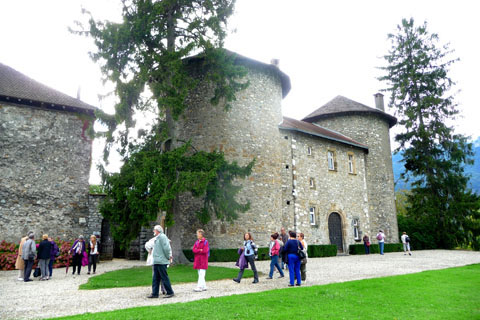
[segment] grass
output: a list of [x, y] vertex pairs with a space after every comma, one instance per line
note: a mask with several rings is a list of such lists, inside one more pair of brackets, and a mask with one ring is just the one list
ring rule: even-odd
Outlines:
[[[125, 287], [152, 286], [152, 267], [136, 267], [132, 268], [119, 270], [109, 272], [96, 276], [90, 277], [87, 283], [80, 285], [79, 289], [88, 290]], [[177, 265], [168, 268], [168, 273], [172, 284], [191, 282], [196, 282], [198, 277], [196, 270], [193, 270], [192, 266]], [[210, 266], [207, 271], [206, 276], [207, 281], [226, 279], [231, 279], [237, 276], [238, 269]], [[244, 277], [253, 277], [253, 272], [247, 269], [245, 272]]]
[[213, 298], [185, 303], [180, 303], [125, 309], [107, 312], [80, 315], [56, 319], [156, 319], [275, 319], [280, 316], [284, 319], [442, 319], [480, 319], [480, 265], [472, 265], [463, 267], [423, 272], [414, 274], [362, 280], [319, 286], [281, 289], [263, 292]]

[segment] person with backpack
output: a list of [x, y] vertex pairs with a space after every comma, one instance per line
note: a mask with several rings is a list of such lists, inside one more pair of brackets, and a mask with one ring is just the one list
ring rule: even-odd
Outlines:
[[275, 266], [280, 274], [279, 278], [283, 278], [284, 274], [282, 268], [281, 268], [278, 260], [279, 260], [280, 251], [281, 247], [279, 242], [278, 240], [279, 234], [275, 233], [271, 235], [270, 240], [269, 251], [269, 255], [271, 259], [269, 277], [268, 275], [267, 279], [273, 279], [273, 274]]
[[367, 234], [365, 234], [363, 238], [363, 240], [365, 252], [366, 255], [370, 254], [370, 240]]
[[199, 229], [196, 233], [197, 239], [194, 245], [192, 250], [194, 254], [194, 261], [193, 268], [198, 271], [198, 277], [197, 288], [194, 289], [195, 292], [201, 292], [207, 290], [205, 279], [206, 271], [208, 268], [208, 260], [210, 253], [209, 244], [207, 240], [205, 239], [204, 235], [205, 233], [203, 229]]
[[239, 266], [240, 270], [237, 277], [232, 280], [235, 282], [240, 283], [243, 276], [244, 270], [249, 264], [254, 274], [254, 279], [253, 283], [255, 284], [259, 282], [257, 270], [255, 264], [255, 260], [258, 255], [258, 248], [254, 242], [251, 233], [248, 232], [244, 234], [244, 242], [243, 246], [239, 250], [240, 257], [236, 265]]
[[379, 230], [378, 234], [377, 234], [376, 238], [378, 241], [380, 249], [380, 254], [383, 255], [384, 255], [384, 249], [385, 235], [382, 230]]
[[404, 251], [404, 255], [406, 255], [407, 251], [410, 256], [412, 255], [410, 248], [410, 239], [406, 232], [403, 232], [401, 239], [403, 246]]
[[300, 241], [296, 239], [296, 232], [292, 231], [289, 231], [290, 238], [284, 246], [284, 250], [288, 257], [288, 266], [290, 278], [290, 282], [289, 287], [294, 287], [295, 277], [297, 281], [296, 285], [301, 287], [301, 276], [300, 272], [301, 260], [299, 255], [300, 251], [303, 251], [303, 247]]

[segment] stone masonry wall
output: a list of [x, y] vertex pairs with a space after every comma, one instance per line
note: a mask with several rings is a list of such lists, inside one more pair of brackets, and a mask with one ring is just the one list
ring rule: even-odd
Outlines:
[[229, 111], [225, 111], [222, 105], [210, 106], [211, 89], [204, 86], [198, 89], [198, 94], [191, 97], [191, 107], [185, 113], [184, 119], [179, 122], [178, 130], [180, 138], [191, 139], [195, 148], [208, 151], [217, 149], [224, 152], [229, 161], [235, 160], [241, 165], [247, 165], [251, 160], [256, 159], [252, 174], [245, 180], [238, 181], [243, 187], [237, 198], [243, 202], [250, 199], [251, 207], [248, 212], [239, 214], [239, 218], [232, 224], [215, 219], [205, 226], [201, 225], [195, 216], [195, 212], [202, 204], [201, 199], [194, 199], [187, 195], [181, 198], [180, 205], [182, 216], [176, 218], [176, 222], [184, 226], [181, 237], [184, 248], [191, 248], [195, 240], [195, 228], [204, 227], [212, 247], [219, 248], [230, 248], [239, 246], [243, 240], [243, 233], [248, 231], [252, 232], [257, 243], [263, 246], [267, 245], [270, 233], [280, 229], [282, 222], [282, 204], [281, 177], [283, 150], [278, 142], [280, 137], [278, 126], [282, 119], [281, 108], [282, 92], [280, 80], [277, 75], [268, 70], [249, 68], [247, 78], [250, 82], [249, 87], [238, 94]]
[[354, 115], [338, 116], [319, 120], [317, 123], [322, 126], [342, 133], [362, 143], [366, 144], [369, 148], [369, 152], [366, 156], [366, 169], [368, 193], [369, 209], [371, 227], [370, 234], [375, 235], [380, 228], [385, 231], [387, 242], [399, 242], [394, 190], [394, 182], [389, 131], [389, 127], [388, 122], [376, 115], [370, 114], [362, 114], [360, 115]]
[[[289, 195], [283, 204], [293, 209], [295, 217], [291, 214], [289, 218], [289, 222], [285, 227], [305, 233], [305, 240], [310, 244], [330, 244], [328, 221], [329, 213], [338, 212], [342, 218], [343, 250], [347, 250], [349, 244], [355, 243], [353, 227], [353, 218], [358, 219], [361, 234], [370, 230], [368, 207], [368, 200], [364, 160], [365, 150], [330, 141], [305, 134], [282, 130], [284, 136], [288, 136], [290, 143], [291, 154], [294, 160], [288, 173], [295, 182], [296, 199], [292, 202]], [[335, 151], [337, 168], [333, 171], [328, 169], [327, 151]], [[348, 173], [348, 153], [354, 154], [355, 174]], [[310, 207], [315, 207], [315, 225], [310, 224]], [[314, 187], [310, 187], [310, 178], [314, 178]], [[311, 156], [307, 151], [307, 147], [311, 147]], [[285, 204], [290, 199], [290, 205]]]
[[83, 122], [76, 113], [53, 111], [13, 105], [0, 104], [0, 240], [17, 241], [30, 230], [34, 231], [37, 238], [46, 233], [54, 237], [65, 239], [72, 239], [85, 232], [89, 215], [88, 206], [89, 173], [91, 160], [91, 142], [84, 137]]

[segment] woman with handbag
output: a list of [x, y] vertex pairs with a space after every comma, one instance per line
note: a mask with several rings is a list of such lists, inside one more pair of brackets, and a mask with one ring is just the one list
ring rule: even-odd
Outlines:
[[296, 285], [301, 287], [301, 276], [300, 271], [301, 259], [305, 258], [305, 254], [303, 251], [303, 247], [300, 241], [296, 239], [296, 232], [292, 231], [289, 231], [289, 235], [290, 237], [284, 247], [285, 252], [288, 257], [288, 267], [289, 271], [290, 281], [289, 287], [294, 287], [295, 277], [297, 281]]
[[301, 243], [303, 247], [303, 251], [305, 255], [305, 258], [301, 259], [300, 271], [301, 275], [301, 279], [304, 284], [306, 283], [306, 266], [308, 258], [308, 250], [307, 252], [308, 246], [304, 238], [304, 234], [299, 232], [298, 239]]
[[279, 234], [275, 233], [271, 235], [269, 249], [269, 255], [271, 259], [269, 277], [268, 275], [267, 279], [273, 279], [274, 268], [276, 267], [279, 273], [280, 273], [280, 277], [278, 278], [283, 278], [284, 274], [282, 269], [278, 261], [279, 260], [280, 244], [278, 240]]
[[244, 234], [244, 245], [239, 250], [240, 257], [236, 265], [240, 267], [240, 270], [237, 277], [232, 280], [235, 282], [240, 283], [243, 276], [244, 270], [249, 264], [254, 274], [254, 284], [259, 282], [257, 270], [255, 264], [255, 260], [257, 257], [258, 252], [258, 248], [254, 242], [252, 237], [249, 232]]
[[364, 247], [365, 249], [365, 253], [367, 256], [370, 252], [370, 242], [369, 238], [367, 234], [365, 234], [365, 236], [363, 237]]
[[78, 269], [78, 275], [80, 275], [82, 265], [82, 261], [83, 257], [86, 252], [85, 243], [83, 235], [80, 235], [78, 239], [75, 241], [70, 250], [70, 252], [73, 252], [73, 270], [72, 274], [73, 276]]

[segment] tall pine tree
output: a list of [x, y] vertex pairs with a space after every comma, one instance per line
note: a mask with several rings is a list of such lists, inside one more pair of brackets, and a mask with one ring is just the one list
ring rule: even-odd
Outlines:
[[397, 25], [397, 33], [388, 35], [392, 47], [384, 58], [388, 64], [382, 68], [386, 74], [379, 79], [387, 83], [387, 90], [391, 95], [389, 106], [394, 108], [403, 131], [394, 137], [399, 144], [397, 151], [401, 151], [404, 158], [406, 171], [402, 178], [413, 180], [411, 192], [408, 196], [410, 206], [407, 218], [424, 227], [423, 232], [433, 236], [437, 248], [450, 248], [472, 244], [479, 235], [472, 223], [479, 220], [479, 197], [468, 188], [469, 177], [464, 174], [464, 165], [472, 163], [472, 146], [464, 135], [456, 134], [448, 123], [455, 119], [459, 112], [451, 91], [454, 83], [448, 74], [450, 66], [457, 60], [449, 58], [452, 52], [447, 45], [440, 46], [438, 35], [428, 32], [426, 23], [417, 27], [412, 19], [403, 19], [401, 25]]
[[[249, 203], [239, 203], [234, 199], [240, 188], [234, 184], [235, 179], [249, 176], [254, 161], [244, 167], [226, 161], [223, 154], [218, 152], [199, 152], [189, 142], [179, 141], [176, 131], [177, 121], [187, 107], [189, 94], [196, 88], [200, 81], [208, 81], [215, 89], [211, 99], [212, 105], [222, 102], [226, 109], [235, 98], [235, 93], [249, 85], [241, 79], [246, 75], [246, 69], [234, 64], [234, 56], [223, 49], [227, 20], [233, 13], [235, 0], [123, 0], [122, 22], [96, 21], [88, 11], [89, 20], [86, 27], [79, 23], [81, 29], [73, 32], [92, 37], [97, 49], [92, 55], [93, 60], [100, 63], [103, 75], [115, 85], [115, 93], [118, 98], [114, 116], [98, 111], [98, 117], [108, 128], [104, 158], [108, 159], [110, 147], [117, 144], [124, 164], [119, 173], [110, 174], [100, 167], [107, 196], [100, 211], [111, 222], [114, 238], [126, 245], [137, 236], [141, 228], [156, 220], [160, 212], [166, 212], [166, 223], [170, 228], [175, 262], [187, 262], [183, 255], [174, 216], [178, 214], [177, 196], [185, 192], [204, 199], [204, 207], [196, 213], [201, 221], [208, 222], [212, 213], [218, 218], [233, 222], [238, 213], [248, 210]], [[134, 114], [147, 109], [156, 115], [155, 123], [150, 131], [143, 131], [138, 139], [131, 137], [131, 130], [135, 125]], [[201, 76], [195, 76], [185, 58], [194, 55], [202, 55]]]

